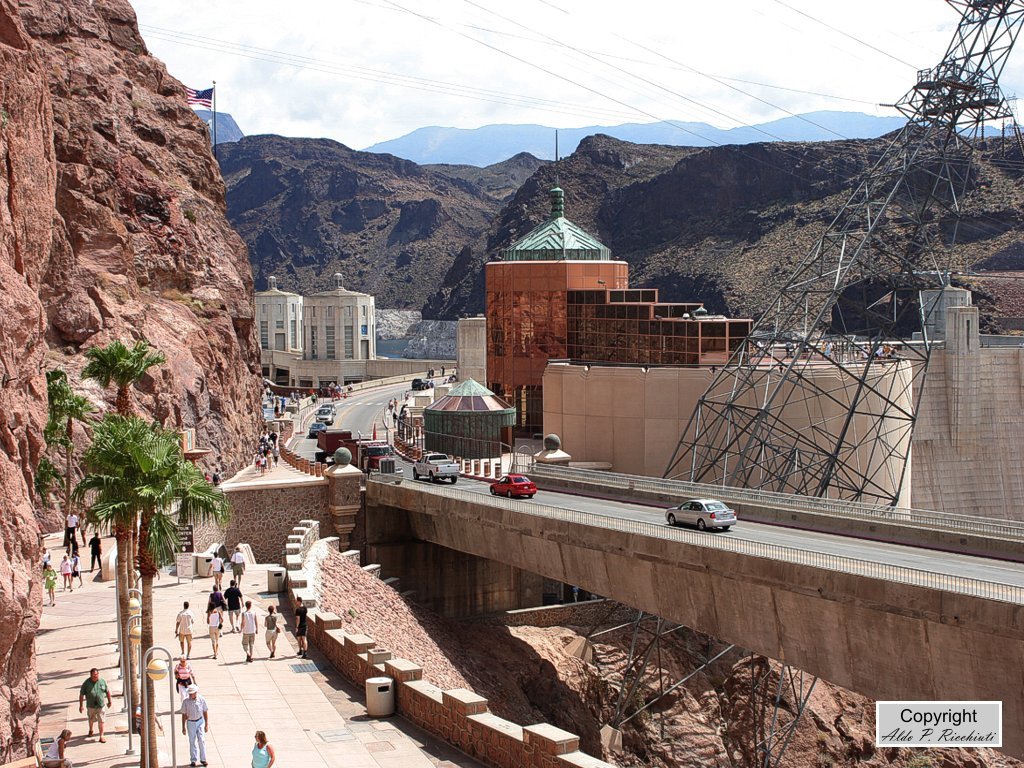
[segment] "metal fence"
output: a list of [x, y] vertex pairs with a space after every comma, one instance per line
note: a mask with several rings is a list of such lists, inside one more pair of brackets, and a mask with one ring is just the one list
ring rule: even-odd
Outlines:
[[534, 464], [528, 471], [536, 478], [545, 478], [594, 485], [606, 490], [636, 491], [669, 495], [676, 499], [712, 497], [730, 503], [748, 503], [764, 505], [779, 510], [819, 514], [833, 517], [912, 526], [944, 529], [958, 532], [987, 533], [1011, 540], [1024, 541], [1024, 524], [1011, 521], [995, 521], [963, 515], [933, 511], [909, 509], [847, 501], [801, 496], [776, 492], [737, 488], [607, 472]]
[[[1020, 605], [1024, 605], [1024, 586], [978, 579], [839, 555], [834, 555], [792, 547], [745, 540], [733, 537], [709, 535], [659, 524], [619, 518], [609, 515], [560, 508], [527, 501], [497, 498], [453, 488], [428, 485], [415, 485], [415, 490], [482, 505], [502, 508], [514, 513], [673, 541], [693, 546], [802, 565], [843, 573]], [[378, 482], [373, 477], [368, 482]]]

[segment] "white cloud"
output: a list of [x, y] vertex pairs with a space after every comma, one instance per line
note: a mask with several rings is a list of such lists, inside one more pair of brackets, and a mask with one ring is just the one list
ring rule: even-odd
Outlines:
[[[861, 0], [857, 3], [823, 0], [736, 0], [728, 5], [666, 0], [522, 0], [514, 4], [489, 0], [311, 0], [283, 5], [268, 1], [133, 0], [148, 45], [178, 79], [195, 88], [217, 80], [219, 109], [232, 113], [244, 132], [329, 137], [358, 149], [429, 124], [470, 128], [489, 123], [535, 123], [564, 127], [664, 119], [705, 121], [722, 127], [783, 117], [785, 113], [825, 109], [888, 113], [875, 105], [898, 99], [913, 82], [915, 68], [936, 64], [947, 46], [957, 19], [951, 7], [936, 0]], [[844, 97], [845, 101], [731, 81], [725, 81], [764, 100], [759, 101], [692, 71]], [[1011, 63], [1004, 77], [1004, 89], [1011, 93], [1024, 78], [1024, 66]]]

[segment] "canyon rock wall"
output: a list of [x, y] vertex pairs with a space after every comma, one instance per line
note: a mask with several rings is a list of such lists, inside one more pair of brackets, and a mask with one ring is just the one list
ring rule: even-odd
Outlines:
[[243, 462], [258, 431], [258, 350], [252, 322], [252, 281], [245, 246], [225, 219], [224, 185], [210, 151], [204, 125], [187, 105], [183, 87], [145, 50], [131, 5], [119, 0], [0, 0], [0, 252], [0, 492], [0, 533], [5, 553], [0, 565], [0, 763], [31, 753], [39, 707], [33, 646], [42, 599], [35, 566], [39, 556], [39, 519], [46, 519], [32, 493], [33, 473], [43, 449], [42, 432], [46, 416], [46, 369], [64, 367], [76, 387], [104, 406], [113, 395], [79, 381], [84, 349], [116, 340], [147, 339], [169, 359], [142, 381], [135, 395], [135, 408], [170, 428], [196, 427], [199, 445], [212, 448], [214, 461], [231, 466]]
[[0, 0], [0, 71], [5, 73], [0, 100], [0, 285], [0, 441], [0, 537], [5, 555], [0, 559], [0, 717], [0, 764], [31, 752], [39, 707], [33, 641], [39, 622], [42, 589], [34, 566], [38, 553], [38, 528], [30, 498], [32, 471], [42, 451], [42, 430], [46, 417], [46, 385], [44, 371], [46, 318], [37, 293], [46, 263], [38, 257], [50, 250], [56, 174], [52, 142], [52, 114], [46, 97], [46, 76], [42, 59], [35, 54], [11, 0]]

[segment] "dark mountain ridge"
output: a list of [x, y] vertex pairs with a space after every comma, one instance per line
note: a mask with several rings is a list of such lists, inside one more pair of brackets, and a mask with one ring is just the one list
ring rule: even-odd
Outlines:
[[[341, 270], [349, 287], [375, 294], [381, 307], [422, 309], [426, 318], [450, 319], [484, 310], [483, 264], [549, 216], [548, 190], [557, 184], [565, 190], [566, 216], [601, 239], [617, 258], [629, 262], [634, 285], [661, 289], [664, 301], [704, 301], [711, 310], [738, 316], [756, 316], [779, 288], [796, 261], [807, 253], [846, 200], [860, 176], [886, 147], [889, 139], [750, 144], [700, 148], [634, 144], [598, 134], [584, 139], [574, 153], [554, 166], [523, 154], [484, 169], [467, 166], [423, 166], [389, 155], [358, 152], [331, 141], [251, 137], [221, 149], [231, 219], [248, 243], [259, 287], [272, 271], [283, 277], [283, 286], [300, 291], [321, 290], [330, 274]], [[957, 264], [970, 265], [984, 259], [1005, 269], [1021, 268], [1022, 193], [1019, 149], [997, 140], [978, 154], [974, 187], [958, 229]], [[953, 232], [952, 221], [942, 222], [943, 235]]]

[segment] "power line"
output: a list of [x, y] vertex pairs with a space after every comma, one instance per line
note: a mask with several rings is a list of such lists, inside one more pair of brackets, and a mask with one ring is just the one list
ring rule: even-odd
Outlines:
[[585, 114], [597, 119], [636, 119], [637, 111], [600, 110], [580, 105], [568, 104], [564, 101], [479, 88], [413, 76], [398, 74], [359, 66], [328, 62], [314, 58], [187, 33], [146, 25], [139, 25], [148, 38], [225, 54], [360, 80], [382, 83], [505, 105], [529, 107], [554, 113], [574, 115]]
[[919, 68], [888, 52], [851, 34], [786, 3], [782, 0], [773, 0], [771, 1], [830, 30], [859, 44], [866, 47], [916, 71]]

